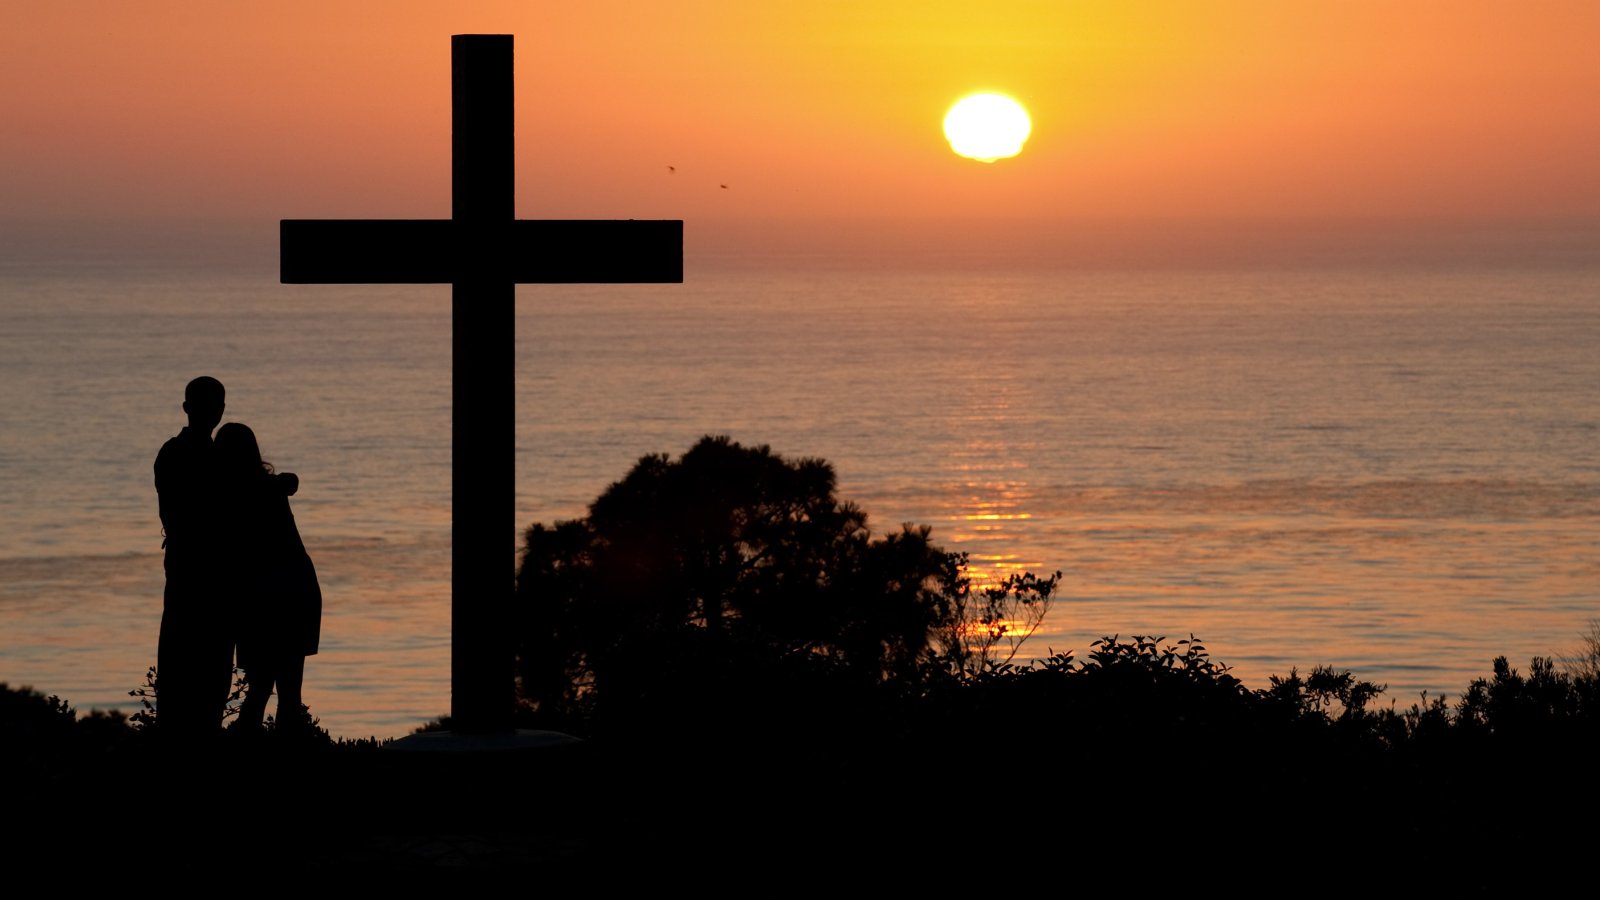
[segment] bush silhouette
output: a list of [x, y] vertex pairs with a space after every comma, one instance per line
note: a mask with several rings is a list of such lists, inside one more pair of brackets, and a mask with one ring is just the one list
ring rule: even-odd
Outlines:
[[744, 717], [780, 714], [786, 697], [803, 707], [816, 705], [806, 697], [833, 692], [858, 698], [879, 687], [916, 685], [930, 669], [970, 668], [1004, 639], [1017, 639], [1010, 618], [1037, 623], [1057, 579], [1018, 576], [995, 588], [975, 593], [965, 574], [965, 558], [932, 544], [929, 528], [906, 525], [880, 538], [872, 534], [863, 510], [836, 497], [834, 469], [822, 459], [785, 460], [765, 446], [745, 447], [725, 437], [705, 437], [676, 461], [664, 455], [646, 456], [592, 504], [587, 518], [529, 528], [518, 578], [519, 674], [522, 694], [544, 724], [576, 731], [654, 708], [706, 724], [735, 709]]

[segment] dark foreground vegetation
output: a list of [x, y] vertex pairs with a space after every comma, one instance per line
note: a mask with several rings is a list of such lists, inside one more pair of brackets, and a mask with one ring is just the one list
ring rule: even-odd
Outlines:
[[829, 467], [709, 438], [678, 460], [650, 456], [596, 502], [585, 520], [530, 528], [517, 601], [523, 724], [584, 736], [573, 747], [493, 754], [408, 754], [370, 742], [334, 741], [312, 724], [174, 748], [153, 715], [74, 714], [63, 701], [27, 690], [0, 690], [0, 745], [5, 746], [12, 822], [30, 823], [9, 852], [20, 861], [59, 851], [158, 857], [174, 845], [219, 868], [253, 845], [284, 847], [296, 866], [524, 866], [544, 879], [730, 884], [763, 892], [825, 889], [845, 876], [883, 889], [933, 882], [1076, 886], [1080, 890], [1186, 891], [1267, 882], [1286, 893], [1559, 883], [1593, 851], [1600, 789], [1600, 634], [1591, 633], [1586, 656], [1514, 669], [1502, 658], [1458, 697], [1400, 705], [1351, 673], [1316, 667], [1249, 688], [1193, 638], [1105, 637], [1085, 650], [1018, 666], [1011, 657], [1053, 600], [1058, 577], [1019, 576], [982, 588], [968, 583], [962, 558], [941, 552], [918, 527], [875, 538], [858, 508], [836, 501]]
[[273, 846], [295, 867], [526, 866], [546, 877], [623, 881], [640, 866], [671, 882], [761, 879], [798, 867], [817, 880], [861, 870], [878, 877], [973, 878], [987, 865], [1007, 868], [1007, 884], [1046, 883], [1053, 871], [1130, 879], [1144, 866], [1168, 872], [1192, 865], [1212, 887], [1293, 877], [1297, 894], [1353, 883], [1478, 886], [1549, 883], [1592, 852], [1600, 790], [1600, 685], [1593, 674], [1571, 674], [1540, 660], [1521, 673], [1500, 659], [1455, 702], [1375, 707], [1377, 687], [1323, 668], [1247, 690], [1198, 645], [1103, 639], [1080, 661], [1061, 655], [1028, 667], [1003, 666], [913, 689], [899, 684], [866, 689], [830, 670], [751, 660], [736, 649], [699, 663], [693, 679], [721, 685], [709, 695], [681, 699], [683, 721], [662, 710], [571, 747], [494, 755], [403, 754], [369, 742], [333, 741], [317, 729], [243, 737], [224, 733], [209, 747], [167, 746], [157, 725], [136, 728], [118, 714], [75, 715], [65, 702], [27, 690], [0, 689], [0, 746], [6, 747], [8, 855], [15, 864], [67, 857], [96, 866], [179, 853], [185, 872], [230, 871], [245, 846]]

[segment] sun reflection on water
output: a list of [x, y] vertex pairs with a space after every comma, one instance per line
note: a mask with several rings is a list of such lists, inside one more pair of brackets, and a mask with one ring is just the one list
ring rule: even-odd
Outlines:
[[950, 525], [945, 537], [948, 548], [966, 551], [968, 562], [967, 573], [975, 590], [996, 586], [1009, 576], [1026, 572], [1040, 573], [1054, 570], [1042, 560], [1014, 552], [1019, 543], [1016, 523], [1031, 522], [1036, 515], [1026, 507], [1033, 501], [1033, 493], [1025, 481], [1008, 479], [999, 481], [967, 482], [952, 499], [943, 519]]

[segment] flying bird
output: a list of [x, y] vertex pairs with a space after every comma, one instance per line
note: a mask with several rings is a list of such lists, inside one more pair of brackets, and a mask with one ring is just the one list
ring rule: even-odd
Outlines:
[[675, 174], [676, 170], [674, 166], [668, 164], [667, 168], [670, 174]]

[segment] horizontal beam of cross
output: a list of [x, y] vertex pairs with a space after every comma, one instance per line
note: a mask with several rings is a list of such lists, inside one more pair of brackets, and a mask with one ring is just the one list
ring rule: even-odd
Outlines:
[[285, 284], [452, 283], [461, 280], [525, 283], [682, 283], [682, 220], [515, 220], [503, 226], [468, 225], [450, 220], [378, 220], [288, 219], [280, 221], [280, 281]]

